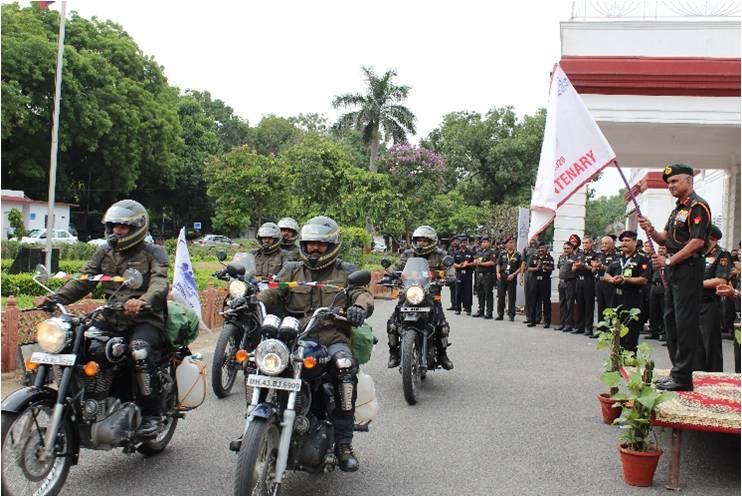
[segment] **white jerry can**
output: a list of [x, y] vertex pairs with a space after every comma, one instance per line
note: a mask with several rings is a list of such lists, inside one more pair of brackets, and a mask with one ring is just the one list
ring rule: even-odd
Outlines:
[[185, 357], [181, 364], [176, 367], [176, 379], [178, 391], [178, 407], [193, 408], [200, 406], [205, 400], [207, 391], [206, 376], [206, 366], [201, 360], [200, 354]]
[[357, 387], [357, 397], [355, 405], [355, 424], [363, 425], [367, 424], [375, 418], [379, 410], [379, 405], [376, 396], [374, 384], [371, 376], [360, 370], [357, 375], [358, 382]]

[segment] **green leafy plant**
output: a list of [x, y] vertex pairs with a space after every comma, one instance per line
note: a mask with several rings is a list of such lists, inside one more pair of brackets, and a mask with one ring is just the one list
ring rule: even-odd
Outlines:
[[26, 232], [21, 211], [13, 207], [8, 214], [8, 220], [9, 224], [14, 230], [14, 235], [16, 239], [20, 240], [24, 236]]
[[600, 380], [611, 388], [610, 395], [618, 393], [618, 380], [620, 376], [619, 371], [621, 367], [632, 364], [635, 360], [633, 352], [623, 349], [620, 343], [621, 339], [629, 333], [628, 322], [639, 319], [640, 309], [634, 308], [627, 310], [619, 306], [615, 308], [608, 308], [604, 310], [603, 320], [599, 322], [597, 326], [599, 333], [597, 345], [598, 350], [608, 348], [610, 357], [603, 363], [604, 372], [601, 376]]

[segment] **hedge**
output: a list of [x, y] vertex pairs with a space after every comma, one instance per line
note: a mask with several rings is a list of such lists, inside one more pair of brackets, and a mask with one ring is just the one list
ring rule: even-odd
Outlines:
[[[97, 246], [81, 242], [70, 244], [60, 244], [53, 247], [61, 249], [59, 255], [60, 260], [86, 260], [90, 259], [97, 248]], [[2, 259], [15, 259], [19, 251], [21, 244], [17, 241], [3, 241], [0, 253]], [[45, 248], [45, 246], [38, 244], [23, 244], [27, 246], [38, 248]]]
[[[4, 273], [2, 276], [2, 289], [1, 294], [6, 297], [12, 295], [16, 296], [23, 295], [41, 296], [47, 294], [46, 290], [33, 281], [33, 275], [28, 273], [24, 273], [13, 275]], [[67, 280], [57, 279], [49, 279], [46, 284], [50, 289], [55, 290], [67, 282]], [[99, 299], [103, 297], [103, 289], [99, 285], [93, 292], [93, 298]]]

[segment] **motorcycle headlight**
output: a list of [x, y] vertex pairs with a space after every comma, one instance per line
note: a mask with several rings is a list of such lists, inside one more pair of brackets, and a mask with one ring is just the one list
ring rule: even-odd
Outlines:
[[269, 339], [261, 342], [257, 347], [255, 351], [255, 357], [258, 368], [264, 373], [268, 375], [277, 375], [284, 371], [288, 365], [290, 353], [288, 347], [281, 341], [274, 339]]
[[244, 295], [247, 289], [247, 285], [244, 281], [238, 280], [233, 280], [229, 286], [229, 294], [232, 299], [240, 297]]
[[66, 322], [59, 318], [50, 318], [38, 324], [36, 336], [39, 347], [44, 351], [50, 353], [58, 353], [62, 351], [69, 342], [71, 338], [70, 333], [70, 325]]
[[412, 286], [407, 289], [405, 295], [408, 302], [413, 305], [418, 305], [423, 301], [425, 294], [424, 290], [418, 286]]

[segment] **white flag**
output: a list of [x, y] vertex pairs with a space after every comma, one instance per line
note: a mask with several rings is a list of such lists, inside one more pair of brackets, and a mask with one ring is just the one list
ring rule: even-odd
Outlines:
[[201, 307], [200, 298], [187, 246], [185, 235], [185, 228], [183, 227], [180, 232], [176, 251], [175, 264], [172, 293], [174, 298], [178, 301], [192, 308], [201, 320]]
[[557, 64], [554, 71], [550, 91], [544, 135], [536, 183], [531, 202], [531, 219], [528, 238], [530, 241], [547, 228], [554, 218], [556, 210], [616, 157], [614, 152], [561, 67]]

